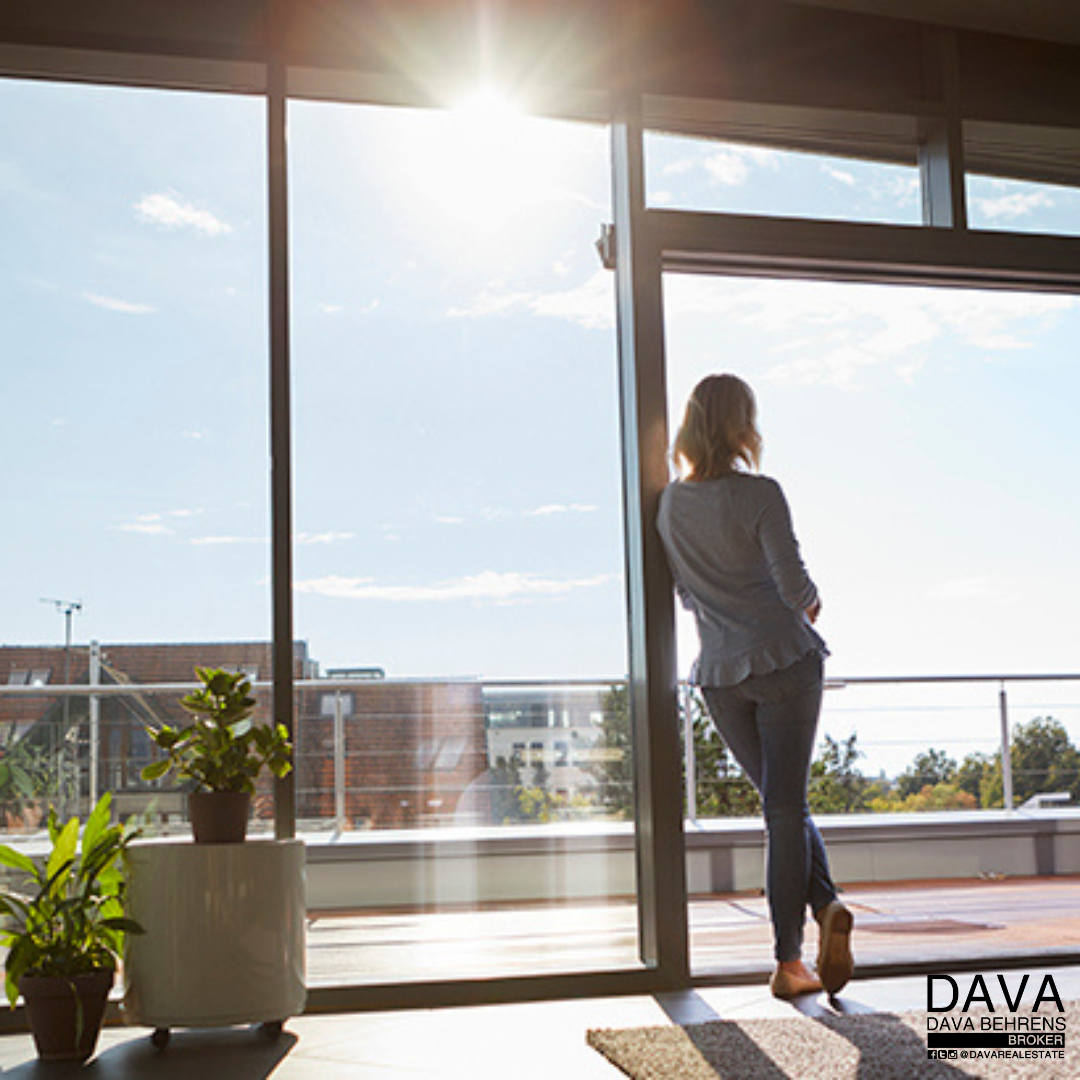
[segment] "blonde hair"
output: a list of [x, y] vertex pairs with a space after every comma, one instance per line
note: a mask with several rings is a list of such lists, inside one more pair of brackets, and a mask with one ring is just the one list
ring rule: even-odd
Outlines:
[[762, 441], [756, 422], [757, 407], [753, 391], [744, 381], [731, 374], [709, 375], [700, 381], [690, 395], [682, 423], [677, 432], [673, 448], [675, 462], [684, 479], [697, 481], [713, 479], [735, 470], [739, 461], [755, 471], [760, 465]]

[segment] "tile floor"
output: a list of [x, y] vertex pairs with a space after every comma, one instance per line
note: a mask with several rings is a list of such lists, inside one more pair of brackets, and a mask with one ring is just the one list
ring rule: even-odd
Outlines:
[[[0, 1071], [4, 1078], [97, 1077], [109, 1080], [150, 1077], [160, 1080], [334, 1080], [354, 1077], [363, 1080], [444, 1080], [615, 1080], [621, 1074], [586, 1045], [585, 1034], [590, 1027], [652, 1025], [726, 1018], [790, 1016], [794, 1009], [811, 1014], [833, 1007], [821, 996], [790, 1004], [772, 1000], [765, 985], [704, 988], [675, 994], [379, 1013], [304, 1016], [291, 1020], [277, 1044], [269, 1042], [255, 1028], [176, 1032], [165, 1053], [152, 1048], [147, 1030], [117, 1027], [103, 1031], [96, 1058], [83, 1068], [37, 1064], [29, 1035], [10, 1035], [0, 1038]], [[844, 1011], [899, 1011], [926, 1008], [926, 976], [854, 981], [842, 994], [837, 1006]], [[1030, 986], [1038, 986], [1047, 970], [1064, 1000], [1080, 1000], [1080, 967], [1032, 968]], [[1013, 991], [1021, 972], [1007, 973]]]
[[[37, 1063], [29, 1034], [0, 1036], [0, 1077], [9, 1078], [87, 1077], [108, 1080], [149, 1077], [159, 1080], [306, 1080], [426, 1078], [433, 1080], [615, 1080], [621, 1074], [585, 1044], [588, 1028], [698, 1022], [711, 1019], [790, 1015], [797, 1006], [772, 999], [763, 980], [750, 985], [720, 985], [656, 997], [640, 996], [389, 1012], [304, 1016], [290, 1020], [276, 1044], [251, 1028], [176, 1031], [164, 1054], [152, 1048], [149, 1029], [112, 1027], [103, 1032], [96, 1057], [84, 1067], [50, 1067]], [[1064, 949], [1080, 956], [1080, 880], [1074, 878], [979, 882], [919, 883], [851, 889], [844, 895], [857, 917], [857, 958], [867, 973], [885, 974], [887, 965], [927, 959], [973, 963], [986, 975], [1012, 960], [1007, 976], [1013, 992], [1024, 972], [1030, 972], [1029, 996], [1050, 970], [1063, 1000], [1080, 1000], [1080, 966], [1042, 968], [1052, 952]], [[701, 959], [717, 970], [767, 971], [768, 923], [760, 898], [716, 897], [692, 913], [703, 933]], [[840, 1007], [846, 1011], [900, 1011], [926, 1008], [927, 977], [859, 977], [841, 994]], [[832, 1007], [822, 996], [798, 1002], [799, 1011], [814, 1012]], [[337, 947], [362, 949], [364, 933], [353, 942], [337, 941]], [[434, 923], [428, 931], [462, 942]], [[1021, 954], [1031, 965], [1012, 966]], [[402, 932], [400, 946], [405, 947], [410, 933]]]

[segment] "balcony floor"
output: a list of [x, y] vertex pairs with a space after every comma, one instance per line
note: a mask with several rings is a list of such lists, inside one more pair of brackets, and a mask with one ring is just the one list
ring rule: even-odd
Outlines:
[[[697, 968], [740, 970], [739, 980], [672, 994], [356, 1014], [310, 1015], [292, 1019], [277, 1044], [243, 1029], [177, 1031], [165, 1055], [152, 1050], [146, 1028], [107, 1028], [88, 1074], [112, 1080], [140, 1077], [254, 1080], [272, 1075], [287, 1080], [438, 1078], [549, 1080], [553, 1076], [615, 1080], [621, 1074], [584, 1043], [588, 1028], [703, 1022], [714, 1018], [789, 1017], [794, 1009], [813, 1015], [831, 1008], [821, 995], [792, 1004], [772, 1000], [762, 977], [768, 966], [768, 925], [761, 897], [727, 896], [693, 901]], [[1067, 951], [1080, 956], [1080, 878], [1045, 878], [997, 881], [904, 883], [886, 887], [848, 887], [844, 897], [856, 912], [858, 972], [839, 1000], [844, 1011], [901, 1011], [926, 1008], [926, 975], [885, 976], [891, 967], [937, 960], [945, 973], [954, 965], [987, 973], [1013, 966], [1037, 987], [1050, 970], [1063, 1000], [1080, 1000], [1080, 965], [1044, 967]], [[320, 942], [320, 924], [332, 923], [342, 957], [332, 967], [359, 976], [364, 953], [379, 955], [378, 973], [434, 944], [446, 959], [471, 957], [493, 968], [506, 946], [461, 938], [467, 916], [473, 932], [490, 911], [419, 916], [423, 925], [398, 915], [315, 921], [310, 943]], [[0, 1071], [6, 1077], [38, 1078], [69, 1073], [36, 1064], [29, 1034], [0, 1036]], [[632, 908], [586, 907], [595, 934], [603, 926], [632, 935]], [[524, 948], [535, 922], [530, 913], [502, 911], [504, 932], [514, 929]], [[385, 949], [369, 947], [374, 927], [383, 932]], [[427, 944], [409, 938], [422, 928]], [[313, 967], [321, 962], [318, 948], [312, 950]], [[504, 966], [516, 972], [523, 957]]]
[[[637, 953], [636, 909], [628, 902], [407, 913], [391, 912], [317, 917], [308, 929], [308, 983], [313, 987], [345, 982], [367, 983], [400, 980], [407, 971], [416, 980], [601, 970], [635, 965]], [[842, 894], [856, 916], [858, 963], [869, 972], [890, 973], [912, 963], [974, 964], [989, 957], [1004, 963], [1039, 957], [1048, 962], [1063, 953], [1080, 958], [1080, 877], [1046, 877], [897, 883], [846, 887]], [[691, 903], [692, 966], [696, 976], [750, 978], [771, 968], [771, 933], [765, 901], [761, 895], [737, 894], [695, 898]], [[807, 930], [808, 954], [814, 949], [816, 929]]]

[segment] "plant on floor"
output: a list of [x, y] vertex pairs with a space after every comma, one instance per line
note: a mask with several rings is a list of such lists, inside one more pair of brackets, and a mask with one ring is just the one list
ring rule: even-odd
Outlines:
[[[128, 825], [110, 824], [111, 795], [105, 794], [90, 813], [80, 839], [80, 820], [74, 816], [62, 827], [51, 809], [47, 825], [52, 849], [42, 863], [7, 845], [0, 845], [0, 864], [22, 874], [27, 890], [0, 889], [0, 913], [7, 917], [0, 939], [9, 949], [5, 964], [7, 996], [13, 1007], [21, 991], [26, 1000], [40, 1056], [83, 1059], [92, 1053], [108, 992], [123, 950], [124, 934], [142, 932], [142, 928], [126, 915], [123, 855], [138, 831]], [[61, 1036], [60, 1049], [43, 1050], [40, 1029], [38, 994], [42, 989], [65, 1015], [69, 1030]], [[84, 999], [81, 992], [88, 983], [96, 986], [96, 1000]]]

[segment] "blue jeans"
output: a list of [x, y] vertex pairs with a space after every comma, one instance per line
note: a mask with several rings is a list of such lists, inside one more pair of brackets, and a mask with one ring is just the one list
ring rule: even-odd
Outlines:
[[808, 809], [807, 788], [823, 688], [823, 660], [816, 652], [783, 669], [748, 678], [733, 686], [701, 687], [709, 713], [719, 733], [761, 796], [767, 834], [766, 890], [774, 932], [776, 960], [789, 961], [800, 959], [807, 904], [816, 913], [836, 898], [823, 841]]

